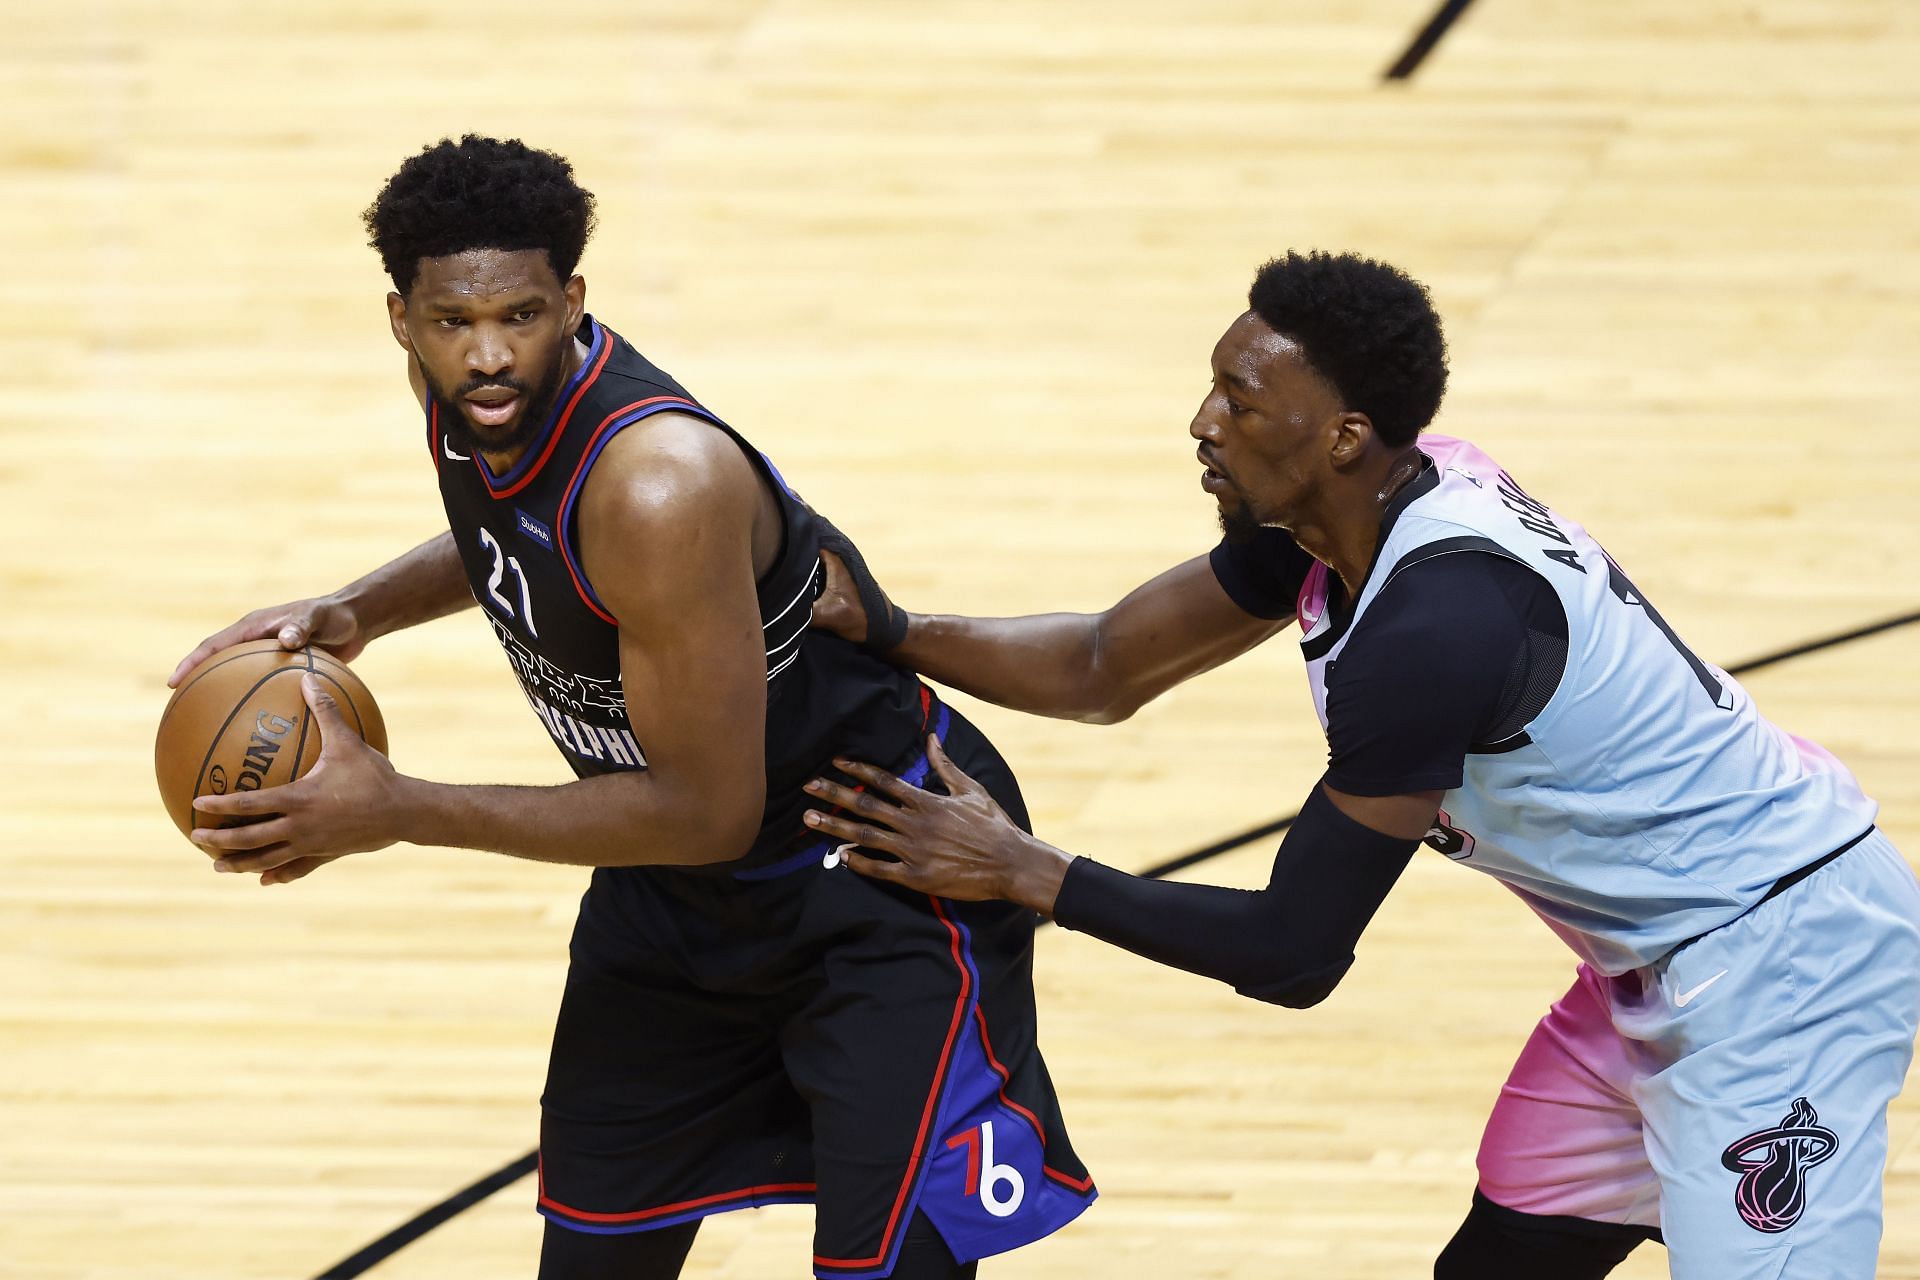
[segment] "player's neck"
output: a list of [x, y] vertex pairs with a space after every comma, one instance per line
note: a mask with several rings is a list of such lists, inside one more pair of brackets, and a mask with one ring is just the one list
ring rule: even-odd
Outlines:
[[1357, 596], [1372, 561], [1379, 537], [1379, 523], [1377, 519], [1368, 524], [1354, 520], [1355, 507], [1350, 506], [1302, 518], [1289, 530], [1300, 547], [1329, 568], [1345, 586], [1349, 599]]
[[1378, 551], [1385, 511], [1402, 489], [1420, 473], [1420, 455], [1412, 449], [1386, 457], [1350, 476], [1341, 476], [1321, 491], [1314, 507], [1289, 527], [1298, 545], [1331, 569], [1345, 586], [1349, 599], [1357, 598]]

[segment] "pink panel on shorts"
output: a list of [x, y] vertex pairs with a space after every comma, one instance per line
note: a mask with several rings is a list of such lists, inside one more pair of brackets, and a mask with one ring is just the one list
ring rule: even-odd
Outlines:
[[1630, 1095], [1631, 1083], [1646, 1067], [1612, 1025], [1609, 1014], [1609, 981], [1582, 964], [1572, 987], [1536, 1027], [1515, 1064], [1485, 1129], [1478, 1157], [1481, 1192], [1498, 1205], [1529, 1214], [1573, 1216], [1598, 1221], [1658, 1227], [1660, 1186], [1646, 1155], [1639, 1112]]

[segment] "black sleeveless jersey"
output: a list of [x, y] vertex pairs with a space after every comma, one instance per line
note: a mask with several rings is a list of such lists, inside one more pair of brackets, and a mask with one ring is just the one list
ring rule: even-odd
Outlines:
[[[617, 626], [581, 570], [577, 508], [580, 495], [595, 460], [615, 434], [656, 413], [675, 412], [706, 420], [733, 439], [752, 461], [780, 508], [784, 538], [776, 562], [757, 585], [767, 655], [766, 806], [760, 835], [743, 865], [765, 863], [817, 837], [800, 824], [811, 800], [799, 789], [840, 753], [900, 769], [918, 755], [930, 707], [916, 678], [827, 633], [807, 630], [813, 603], [824, 585], [816, 517], [766, 458], [624, 340], [589, 315], [580, 335], [590, 340], [588, 357], [555, 401], [547, 422], [511, 472], [495, 477], [480, 458], [457, 452], [440, 429], [441, 415], [459, 412], [428, 397], [428, 440], [449, 522], [472, 590], [538, 718], [576, 774], [583, 777], [645, 767], [645, 748], [629, 722], [621, 681]], [[630, 553], [644, 560], [649, 549], [636, 545]]]

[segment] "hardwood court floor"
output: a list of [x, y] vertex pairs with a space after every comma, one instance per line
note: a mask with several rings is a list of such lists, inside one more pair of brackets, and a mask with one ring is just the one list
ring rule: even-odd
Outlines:
[[[199, 636], [250, 606], [330, 588], [434, 532], [438, 509], [357, 214], [403, 154], [466, 128], [520, 135], [568, 154], [601, 199], [602, 229], [584, 264], [593, 307], [773, 454], [796, 485], [858, 537], [904, 604], [975, 612], [1096, 607], [1213, 539], [1184, 428], [1255, 264], [1290, 245], [1364, 249], [1428, 280], [1449, 324], [1456, 374], [1440, 427], [1479, 440], [1541, 497], [1589, 525], [1698, 650], [1725, 664], [1920, 605], [1920, 241], [1920, 11], [1905, 0], [1478, 3], [1409, 85], [1376, 82], [1428, 10], [1425, 0], [1348, 3], [709, 0], [565, 7], [340, 0], [303, 5], [75, 0], [9, 10], [0, 53], [0, 240], [9, 246], [0, 410], [0, 661], [0, 1274], [42, 1280], [305, 1278], [528, 1146], [579, 873], [448, 851], [389, 850], [273, 892], [210, 874], [160, 813], [147, 759], [165, 671]], [[1423, 855], [1379, 920], [1339, 996], [1308, 1014], [1274, 1010], [1065, 933], [1043, 936], [1040, 983], [1049, 1059], [1105, 1200], [1060, 1239], [988, 1267], [995, 1277], [1417, 1277], [1465, 1208], [1479, 1126], [1514, 1052], [1573, 969], [1563, 949], [1492, 883]], [[1296, 659], [1281, 642], [1107, 730], [978, 713], [1022, 773], [1042, 833], [1066, 847], [1139, 868], [1294, 809], [1322, 763]], [[558, 781], [561, 769], [471, 617], [380, 643], [357, 665], [384, 702], [400, 766], [441, 780]], [[1749, 683], [1765, 709], [1856, 767], [1897, 842], [1920, 855], [1920, 628], [1771, 667]], [[391, 1278], [528, 1276], [539, 1228], [522, 1183], [383, 1264]], [[803, 1270], [807, 1215], [773, 1210], [711, 1222], [689, 1275], [755, 1279]], [[1883, 1277], [1920, 1277], [1920, 1091], [1894, 1108]], [[1269, 851], [1257, 845], [1195, 869], [1209, 880], [1259, 883]], [[1664, 1274], [1651, 1248], [1620, 1274]]]

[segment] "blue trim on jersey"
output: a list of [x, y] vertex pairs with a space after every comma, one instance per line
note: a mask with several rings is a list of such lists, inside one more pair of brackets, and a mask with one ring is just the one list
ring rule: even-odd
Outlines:
[[796, 501], [800, 501], [799, 496], [786, 481], [769, 456], [762, 451], [755, 450], [769, 472], [787, 495]]
[[508, 488], [519, 481], [537, 461], [544, 456], [545, 448], [563, 413], [564, 407], [592, 368], [607, 340], [607, 330], [588, 316], [593, 332], [587, 356], [550, 405], [546, 422], [508, 473], [495, 477], [481, 468], [490, 490]]
[[[780, 861], [734, 873], [733, 878], [740, 881], [761, 881], [774, 879], [797, 872], [821, 861], [838, 844], [832, 837], [822, 837]], [[902, 781], [920, 788], [931, 770], [931, 762], [924, 751], [909, 769], [900, 776]], [[944, 744], [952, 720], [948, 706], [941, 704], [932, 732], [935, 738]]]
[[556, 533], [562, 555], [589, 602], [603, 614], [610, 612], [594, 590], [572, 548], [570, 535], [573, 509], [597, 458], [611, 440], [628, 426], [660, 412], [687, 413], [724, 428], [724, 424], [713, 414], [689, 400], [675, 400], [649, 405], [605, 426], [584, 456], [560, 502]]
[[740, 881], [761, 881], [775, 879], [802, 870], [807, 866], [822, 861], [835, 845], [831, 838], [822, 837], [797, 852], [777, 862], [735, 873], [733, 879]]

